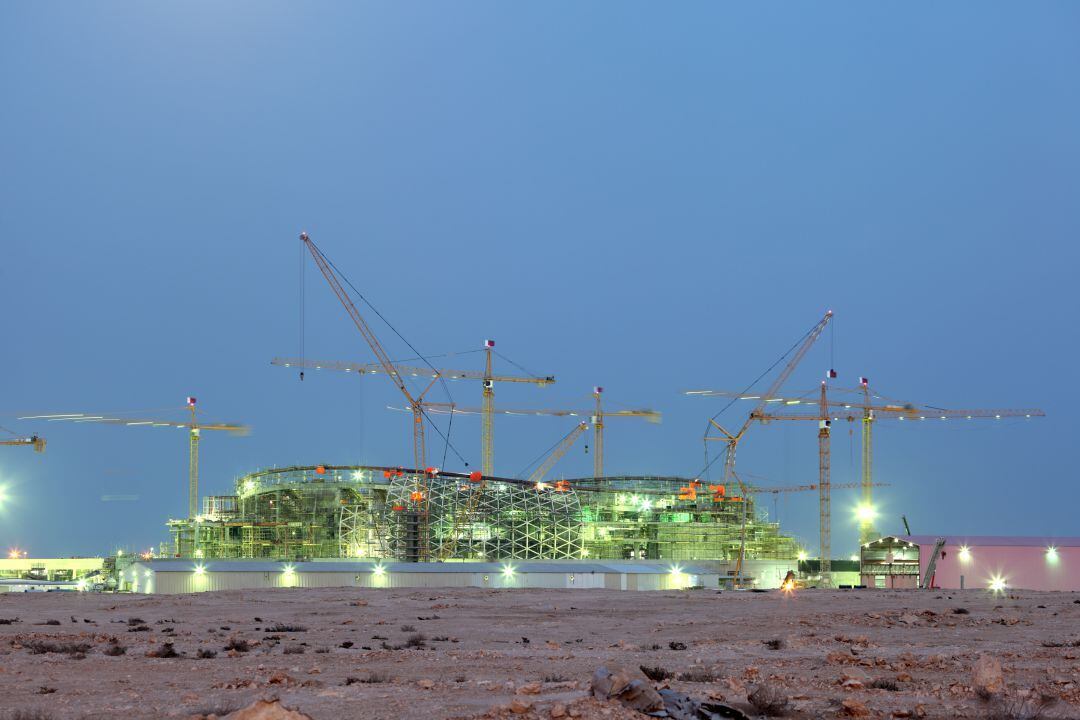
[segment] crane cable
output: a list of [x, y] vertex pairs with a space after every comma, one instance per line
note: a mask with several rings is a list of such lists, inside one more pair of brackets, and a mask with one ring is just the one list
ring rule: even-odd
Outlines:
[[[728, 403], [709, 419], [714, 420], [733, 405], [741, 396], [745, 395], [758, 383], [804, 342], [814, 331], [816, 325], [805, 333], [782, 355], [736, 396], [731, 398]], [[704, 467], [695, 477], [705, 475], [708, 481], [707, 473], [709, 469], [722, 454], [718, 455], [710, 461], [708, 457], [708, 438], [710, 423], [707, 423], [705, 432], [703, 436], [703, 443], [705, 447], [705, 453], [706, 463]], [[728, 450], [729, 446], [725, 450], [725, 455]]]
[[[355, 286], [343, 272], [316, 245], [315, 247], [332, 269], [367, 307], [371, 309], [376, 315], [424, 364], [437, 373], [437, 370], [396, 328]], [[439, 435], [449, 449], [466, 466], [470, 465], [453, 445], [448, 435], [443, 433], [435, 424], [430, 415], [421, 405], [421, 415], [429, 421], [432, 427]], [[444, 378], [440, 374], [439, 381], [451, 403], [453, 403], [452, 395]]]

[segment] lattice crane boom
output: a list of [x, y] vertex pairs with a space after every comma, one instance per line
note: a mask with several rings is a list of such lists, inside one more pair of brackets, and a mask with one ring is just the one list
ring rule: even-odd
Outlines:
[[232, 423], [199, 423], [197, 416], [195, 397], [187, 397], [186, 408], [190, 413], [190, 422], [122, 416], [105, 414], [71, 413], [25, 416], [19, 419], [29, 420], [33, 419], [51, 422], [68, 422], [78, 424], [92, 424], [119, 425], [133, 427], [164, 427], [184, 429], [188, 430], [189, 438], [188, 518], [195, 518], [198, 514], [199, 464], [199, 443], [202, 430], [224, 431], [234, 435], [248, 435], [251, 429], [247, 425]]
[[0, 446], [32, 446], [35, 452], [44, 452], [46, 445], [45, 439], [33, 434], [32, 436], [23, 438], [17, 438], [6, 440], [0, 440]]

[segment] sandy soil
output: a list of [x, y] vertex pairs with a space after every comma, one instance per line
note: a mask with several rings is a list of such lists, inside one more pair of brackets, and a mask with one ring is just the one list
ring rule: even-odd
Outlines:
[[[989, 708], [972, 690], [972, 664], [983, 653], [1001, 662], [1009, 697], [1044, 696], [1056, 699], [1047, 717], [1080, 717], [1080, 594], [1020, 592], [996, 597], [982, 591], [799, 591], [791, 597], [782, 593], [562, 591], [284, 589], [171, 596], [71, 594], [0, 594], [0, 624], [0, 643], [0, 719], [20, 710], [43, 710], [51, 718], [154, 718], [228, 712], [260, 698], [276, 697], [319, 720], [350, 718], [548, 717], [554, 703], [565, 703], [582, 717], [645, 718], [612, 704], [585, 700], [593, 671], [606, 661], [691, 674], [694, 681], [670, 679], [668, 685], [698, 697], [720, 699], [750, 711], [746, 693], [761, 681], [777, 685], [792, 699], [790, 717], [834, 717], [861, 713], [860, 704], [876, 717], [987, 717]], [[180, 658], [145, 656], [170, 641]], [[224, 649], [232, 637], [250, 643], [247, 652]], [[896, 689], [871, 688], [874, 680], [894, 681]], [[217, 652], [214, 658], [197, 658], [199, 650]], [[113, 646], [125, 648], [124, 655], [106, 655]]]

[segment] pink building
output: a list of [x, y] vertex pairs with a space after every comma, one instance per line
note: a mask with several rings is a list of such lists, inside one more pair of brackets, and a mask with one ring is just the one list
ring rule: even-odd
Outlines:
[[[1057, 591], [1080, 591], [1080, 537], [1029, 537], [948, 535], [939, 553], [931, 586], [946, 589], [975, 588], [1048, 590]], [[939, 536], [925, 535], [899, 536], [896, 540], [911, 543], [919, 547], [919, 577], [925, 577], [928, 564]]]

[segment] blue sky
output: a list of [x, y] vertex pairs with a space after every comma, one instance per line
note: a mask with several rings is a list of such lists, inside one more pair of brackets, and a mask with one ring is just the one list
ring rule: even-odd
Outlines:
[[[662, 425], [612, 419], [606, 439], [609, 473], [693, 475], [701, 469], [703, 425], [719, 404], [680, 395], [691, 387], [742, 388], [832, 307], [836, 321], [787, 386], [812, 390], [831, 363], [849, 387], [863, 374], [891, 397], [949, 407], [1043, 407], [1046, 419], [921, 426], [879, 425], [875, 458], [884, 531], [897, 531], [904, 512], [916, 533], [1075, 534], [1076, 330], [1080, 168], [1080, 7], [1068, 2], [826, 5], [686, 3], [88, 3], [61, 5], [11, 2], [0, 5], [0, 226], [4, 353], [0, 354], [0, 426], [48, 436], [46, 455], [4, 447], [0, 475], [12, 497], [0, 513], [0, 546], [23, 546], [33, 554], [90, 554], [164, 540], [164, 520], [185, 510], [186, 439], [181, 432], [16, 422], [27, 411], [179, 411], [192, 393], [210, 417], [253, 424], [250, 438], [207, 436], [203, 444], [203, 491], [227, 493], [235, 476], [259, 467], [304, 463], [407, 463], [409, 418], [383, 409], [399, 400], [386, 380], [313, 373], [304, 383], [268, 360], [298, 352], [299, 232], [304, 229], [413, 344], [429, 354], [475, 350], [490, 336], [502, 354], [532, 371], [559, 377], [552, 388], [497, 388], [497, 403], [509, 406], [585, 406], [592, 385], [603, 384], [610, 407], [653, 407], [665, 413]], [[739, 466], [779, 486], [817, 481], [815, 430], [788, 426], [753, 427], [739, 452]], [[307, 355], [370, 362], [372, 355], [309, 263], [307, 279]], [[496, 469], [511, 476], [570, 429], [567, 421], [505, 417], [496, 425]], [[816, 546], [817, 497], [786, 495], [775, 507], [786, 529]], [[836, 429], [833, 482], [858, 479], [858, 435]], [[833, 549], [838, 556], [854, 548], [853, 494], [836, 492]], [[478, 466], [479, 422], [456, 421], [452, 442]], [[580, 444], [557, 467], [560, 475], [587, 475], [592, 461]], [[453, 385], [458, 403], [479, 403], [479, 386]], [[378, 325], [393, 358], [409, 353]], [[444, 361], [479, 368], [476, 353]], [[134, 501], [102, 501], [104, 495], [138, 495]]]

